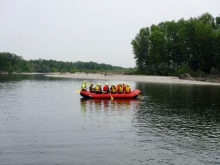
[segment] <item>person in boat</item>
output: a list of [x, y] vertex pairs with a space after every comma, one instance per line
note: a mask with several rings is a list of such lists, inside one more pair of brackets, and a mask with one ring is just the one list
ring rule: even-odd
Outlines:
[[110, 89], [109, 91], [109, 84], [107, 82], [103, 88], [103, 93], [105, 94], [109, 93]]
[[95, 93], [98, 94], [102, 94], [102, 91], [101, 84], [97, 84], [95, 88]]
[[87, 91], [87, 86], [86, 81], [83, 81], [83, 83], [81, 87], [82, 92], [83, 91]]
[[117, 90], [117, 94], [119, 92], [121, 84], [117, 84], [116, 88]]
[[95, 87], [94, 89], [92, 82], [89, 87], [89, 89], [90, 93], [94, 93], [95, 91]]
[[123, 93], [123, 88], [122, 84], [119, 84], [117, 90], [118, 93], [121, 94]]
[[131, 92], [131, 89], [128, 83], [126, 86], [125, 93], [128, 94]]
[[113, 93], [113, 94], [117, 92], [117, 90], [114, 84], [112, 84], [110, 88], [111, 93]]
[[126, 85], [123, 83], [122, 82], [123, 92], [124, 94], [126, 90]]

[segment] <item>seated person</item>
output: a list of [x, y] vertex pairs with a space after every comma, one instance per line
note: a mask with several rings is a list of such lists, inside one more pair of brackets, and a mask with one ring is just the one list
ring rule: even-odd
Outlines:
[[124, 94], [126, 90], [126, 85], [123, 83], [122, 82], [123, 92]]
[[120, 84], [119, 83], [117, 90], [118, 93], [121, 94], [123, 93], [123, 86]]
[[131, 89], [128, 83], [126, 86], [125, 93], [128, 94], [131, 92]]
[[89, 87], [89, 91], [92, 93], [96, 92], [95, 91], [95, 90], [92, 83], [91, 84]]
[[98, 94], [102, 94], [102, 91], [101, 84], [97, 84], [95, 88], [95, 93]]
[[107, 94], [108, 92], [109, 94], [109, 84], [107, 82], [106, 84], [103, 88], [103, 93]]
[[113, 94], [117, 92], [117, 90], [114, 84], [112, 84], [110, 90], [111, 90], [111, 94], [112, 92]]

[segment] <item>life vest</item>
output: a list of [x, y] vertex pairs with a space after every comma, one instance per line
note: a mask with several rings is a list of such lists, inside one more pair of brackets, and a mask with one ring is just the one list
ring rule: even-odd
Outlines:
[[126, 90], [126, 85], [122, 85], [123, 89], [123, 92], [127, 91]]
[[114, 85], [112, 86], [111, 87], [111, 91], [112, 93], [116, 93], [117, 91], [116, 87]]
[[109, 91], [109, 88], [106, 84], [103, 88], [103, 92], [106, 93]]
[[100, 92], [101, 90], [100, 91], [100, 86], [98, 85], [96, 85], [95, 90], [96, 92]]
[[128, 86], [126, 86], [126, 90], [125, 91], [126, 93], [130, 93], [131, 88]]
[[117, 88], [117, 92], [119, 92], [119, 89], [120, 85], [117, 85], [116, 90]]
[[123, 86], [119, 86], [118, 91], [119, 93], [123, 93]]
[[83, 83], [81, 88], [82, 90], [86, 90], [86, 86], [87, 87], [85, 83]]

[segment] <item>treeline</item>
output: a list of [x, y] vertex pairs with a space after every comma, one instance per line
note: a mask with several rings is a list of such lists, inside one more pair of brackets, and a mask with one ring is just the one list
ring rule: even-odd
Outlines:
[[206, 13], [196, 18], [191, 18], [187, 20], [181, 19], [176, 22], [172, 21], [162, 22], [157, 25], [153, 25], [150, 27], [142, 28], [136, 36], [131, 43], [133, 47], [134, 58], [136, 59], [137, 71], [142, 74], [159, 75], [177, 75], [186, 72], [196, 75], [201, 74], [208, 74], [212, 73], [215, 74], [219, 74], [220, 68], [220, 17], [214, 18], [210, 13]]
[[41, 73], [56, 72], [72, 72], [70, 73], [79, 72], [91, 72], [95, 73], [96, 72], [104, 72], [121, 73], [132, 72], [132, 68], [123, 68], [118, 66], [114, 66], [107, 64], [99, 64], [95, 62], [83, 62], [79, 61], [75, 62], [67, 62], [52, 60], [46, 60], [42, 59], [34, 60], [28, 60], [30, 61], [25, 60], [20, 56], [13, 54], [5, 52], [0, 52], [0, 71], [5, 71], [10, 73], [13, 72], [37, 72]]

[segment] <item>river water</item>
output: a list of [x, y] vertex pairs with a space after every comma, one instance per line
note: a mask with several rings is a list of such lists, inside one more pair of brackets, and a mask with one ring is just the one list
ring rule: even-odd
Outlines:
[[[220, 86], [177, 85], [171, 84], [160, 84], [136, 82], [124, 82], [130, 84], [133, 89], [140, 89], [142, 92], [142, 97], [137, 99], [129, 100], [94, 100], [82, 99], [80, 95], [76, 92], [80, 87], [83, 80], [77, 79], [70, 79], [52, 78], [41, 75], [0, 75], [0, 165], [71, 165], [75, 164], [80, 165], [104, 165], [161, 164], [159, 165], [168, 164], [188, 164], [192, 165], [199, 164], [220, 164]], [[107, 83], [104, 80], [86, 80], [95, 83]], [[118, 81], [111, 80], [108, 83], [118, 83]]]

